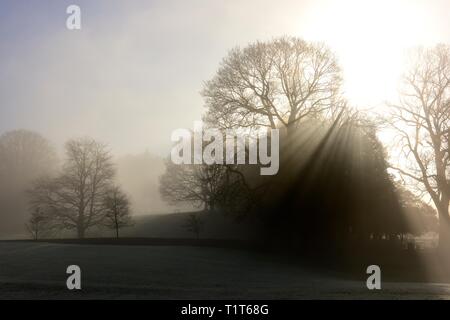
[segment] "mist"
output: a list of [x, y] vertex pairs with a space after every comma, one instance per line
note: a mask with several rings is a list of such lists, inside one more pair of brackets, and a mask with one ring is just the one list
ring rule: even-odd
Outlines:
[[[412, 297], [450, 298], [450, 29], [450, 5], [448, 1], [407, 0], [362, 2], [358, 0], [211, 1], [79, 0], [78, 26], [69, 27], [69, 1], [3, 1], [0, 5], [0, 234], [0, 297], [71, 298], [78, 288], [59, 280], [66, 270], [83, 270], [83, 298], [137, 297], [154, 299], [221, 299], [226, 298], [261, 299], [402, 297], [405, 291]], [[383, 272], [383, 278], [371, 285], [369, 271]], [[194, 129], [201, 123], [206, 133]]]

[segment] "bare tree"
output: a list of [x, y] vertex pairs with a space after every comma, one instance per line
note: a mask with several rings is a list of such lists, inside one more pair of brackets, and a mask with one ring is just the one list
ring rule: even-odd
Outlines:
[[56, 171], [57, 165], [57, 159], [56, 154], [49, 141], [36, 132], [24, 130], [15, 130], [4, 133], [0, 137], [0, 232], [11, 233], [23, 232], [23, 227], [29, 218], [29, 209], [27, 203], [26, 192], [33, 180], [38, 177], [50, 174]]
[[120, 188], [115, 186], [108, 190], [105, 196], [104, 200], [104, 204], [106, 209], [105, 220], [104, 225], [109, 228], [114, 229], [116, 234], [116, 238], [119, 238], [119, 232], [121, 228], [131, 226], [132, 222], [130, 206], [130, 202], [126, 194], [124, 194]]
[[221, 165], [207, 165], [205, 164], [195, 165], [182, 164], [182, 165], [173, 164], [169, 159], [166, 163], [166, 172], [160, 177], [160, 191], [164, 200], [171, 204], [187, 203], [197, 207], [204, 207], [205, 210], [214, 210], [219, 201], [220, 191], [226, 175], [226, 167]]
[[89, 138], [70, 140], [66, 145], [66, 160], [61, 174], [55, 178], [38, 179], [30, 193], [32, 206], [44, 208], [53, 218], [54, 222], [63, 229], [76, 229], [78, 238], [84, 238], [87, 229], [96, 225], [100, 225], [104, 218], [105, 213], [104, 198], [107, 191], [110, 187], [114, 176], [114, 170], [110, 154], [105, 145]]
[[450, 222], [449, 211], [450, 189], [450, 165], [449, 142], [450, 120], [450, 48], [442, 44], [428, 49], [420, 48], [414, 52], [412, 67], [404, 77], [403, 86], [399, 103], [391, 106], [392, 112], [389, 122], [396, 131], [400, 149], [400, 163], [395, 167], [405, 179], [414, 182], [413, 184], [430, 197], [438, 211], [440, 228], [439, 235], [439, 244], [441, 248], [450, 248]]
[[286, 37], [267, 42], [256, 42], [244, 48], [235, 48], [224, 58], [218, 71], [214, 78], [206, 83], [202, 94], [206, 101], [207, 113], [204, 119], [215, 126], [223, 129], [232, 128], [240, 128], [255, 129], [262, 127], [292, 127], [296, 125], [303, 119], [328, 113], [332, 116], [336, 114], [343, 102], [340, 96], [341, 78], [341, 71], [332, 52], [322, 44], [309, 43], [297, 38]]
[[199, 239], [204, 226], [204, 222], [200, 215], [200, 213], [192, 213], [187, 217], [186, 222], [184, 226], [185, 227], [187, 231], [194, 233], [197, 239]]
[[26, 225], [27, 230], [34, 240], [37, 240], [41, 238], [39, 237], [43, 237], [47, 236], [52, 228], [48, 218], [45, 214], [44, 211], [43, 213], [39, 207], [32, 212], [29, 221]]

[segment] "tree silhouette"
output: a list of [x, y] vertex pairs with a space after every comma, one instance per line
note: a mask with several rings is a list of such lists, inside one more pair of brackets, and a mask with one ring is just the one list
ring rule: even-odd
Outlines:
[[111, 229], [115, 230], [116, 238], [119, 238], [119, 232], [121, 228], [131, 226], [132, 222], [130, 207], [130, 203], [128, 197], [121, 191], [119, 187], [115, 186], [112, 187], [106, 192], [104, 200], [105, 212], [105, 218], [104, 225]]
[[319, 116], [325, 113], [336, 114], [343, 104], [340, 94], [341, 78], [341, 71], [332, 52], [323, 44], [310, 43], [294, 37], [285, 37], [266, 42], [258, 42], [251, 44], [244, 48], [235, 48], [224, 58], [219, 69], [213, 79], [206, 83], [202, 94], [206, 101], [207, 112], [204, 119], [213, 126], [224, 129], [233, 128], [257, 129], [263, 127], [295, 127], [299, 122], [307, 117]]
[[166, 172], [160, 177], [160, 191], [163, 199], [172, 204], [188, 203], [196, 207], [203, 207], [205, 211], [215, 210], [220, 200], [221, 194], [223, 190], [223, 185], [226, 180], [226, 167], [221, 165], [189, 164], [182, 164], [178, 165], [173, 163], [169, 159], [166, 163]]
[[48, 216], [38, 207], [32, 212], [29, 221], [26, 225], [27, 230], [34, 240], [37, 240], [43, 237], [49, 236], [51, 231], [52, 231], [53, 227]]
[[197, 239], [199, 239], [199, 238], [204, 226], [204, 222], [199, 213], [191, 213], [186, 219], [186, 223], [184, 224], [184, 228], [188, 231], [194, 233]]
[[439, 213], [439, 246], [447, 252], [450, 247], [450, 219], [449, 212], [450, 190], [450, 160], [449, 145], [450, 123], [450, 47], [443, 45], [438, 45], [433, 48], [419, 48], [414, 53], [411, 68], [404, 77], [399, 104], [391, 105], [391, 116], [388, 120], [391, 126], [395, 129], [401, 153], [399, 159], [403, 160], [398, 166], [394, 166], [402, 176], [422, 191], [426, 192], [432, 200]]
[[52, 216], [53, 222], [63, 229], [76, 229], [78, 238], [84, 238], [86, 230], [93, 226], [101, 224], [105, 215], [104, 198], [111, 185], [114, 174], [114, 170], [110, 153], [105, 145], [89, 138], [69, 140], [66, 144], [66, 161], [63, 166], [62, 172], [55, 178], [44, 178], [37, 180], [30, 192], [31, 203], [33, 207], [40, 207]]

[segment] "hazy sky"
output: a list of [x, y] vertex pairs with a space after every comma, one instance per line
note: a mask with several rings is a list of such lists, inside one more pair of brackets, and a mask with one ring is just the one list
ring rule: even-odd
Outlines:
[[[204, 105], [199, 94], [203, 81], [211, 78], [222, 59], [232, 47], [284, 35], [298, 36], [310, 40], [326, 41], [337, 54], [344, 71], [346, 94], [352, 103], [360, 106], [377, 105], [395, 95], [397, 79], [401, 71], [403, 51], [408, 47], [417, 44], [432, 44], [438, 42], [450, 42], [450, 1], [362, 1], [358, 0], [346, 1], [244, 1], [240, 0], [138, 1], [104, 0], [86, 1], [0, 0], [0, 133], [10, 129], [23, 128], [35, 130], [50, 138], [58, 147], [69, 137], [89, 135], [110, 144], [115, 153], [137, 153], [145, 150], [164, 155], [170, 145], [170, 133], [178, 127], [191, 128], [194, 120], [200, 120]], [[65, 28], [66, 8], [70, 3], [81, 6], [82, 30], [70, 31]]]

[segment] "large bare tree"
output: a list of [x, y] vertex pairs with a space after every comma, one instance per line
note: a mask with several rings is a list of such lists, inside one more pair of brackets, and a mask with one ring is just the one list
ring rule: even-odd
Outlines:
[[114, 170], [110, 153], [105, 145], [89, 138], [69, 140], [66, 144], [66, 160], [61, 174], [55, 178], [38, 179], [30, 193], [32, 206], [41, 208], [53, 217], [54, 223], [65, 229], [76, 229], [78, 238], [83, 238], [87, 229], [93, 226], [101, 224], [105, 217], [105, 207], [104, 198], [111, 185], [114, 174]]
[[223, 60], [219, 69], [213, 79], [205, 83], [202, 94], [206, 101], [207, 112], [204, 119], [212, 125], [223, 129], [232, 128], [238, 128], [257, 129], [261, 127], [293, 127], [303, 119], [327, 113], [334, 116], [342, 105], [340, 94], [341, 81], [341, 71], [333, 54], [324, 44], [309, 43], [295, 37], [285, 37], [266, 42], [258, 42], [251, 44], [244, 48], [234, 48]]
[[403, 177], [411, 181], [418, 188], [428, 194], [438, 211], [440, 224], [439, 239], [440, 247], [448, 249], [450, 245], [450, 221], [449, 212], [450, 190], [450, 165], [449, 142], [450, 120], [450, 47], [443, 45], [438, 45], [432, 48], [419, 48], [414, 52], [410, 70], [405, 74], [399, 103], [391, 106], [392, 112], [390, 122], [397, 134], [401, 154], [399, 164], [395, 167]]

